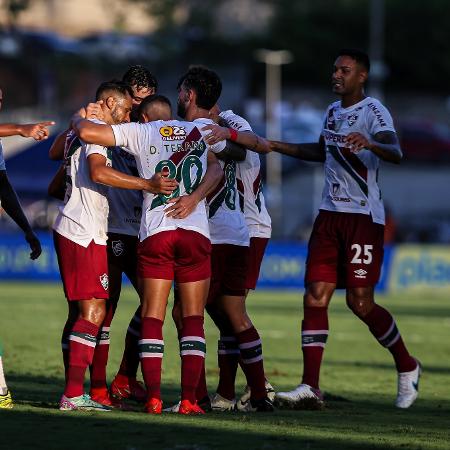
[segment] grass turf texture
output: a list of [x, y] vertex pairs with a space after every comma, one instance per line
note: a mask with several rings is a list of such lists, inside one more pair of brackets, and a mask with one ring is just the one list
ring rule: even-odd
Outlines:
[[[424, 367], [420, 397], [410, 410], [397, 410], [393, 405], [396, 392], [396, 374], [390, 354], [378, 345], [367, 329], [346, 307], [342, 295], [334, 297], [330, 311], [330, 334], [321, 375], [321, 387], [328, 396], [327, 407], [322, 411], [277, 411], [273, 414], [210, 413], [201, 417], [182, 417], [175, 415], [150, 416], [139, 412], [122, 412], [96, 413], [60, 412], [56, 407], [63, 388], [63, 371], [60, 350], [60, 334], [65, 318], [66, 306], [60, 285], [1, 283], [0, 335], [5, 347], [4, 362], [7, 380], [16, 404], [14, 410], [0, 411], [0, 449], [109, 449], [138, 450], [151, 448], [164, 449], [329, 449], [448, 449], [450, 408], [448, 381], [450, 374], [450, 303], [447, 298], [429, 296], [378, 296], [379, 303], [388, 307], [395, 316], [400, 329], [412, 353], [420, 359]], [[301, 368], [300, 335], [301, 293], [260, 291], [251, 294], [248, 300], [249, 309], [263, 339], [266, 373], [277, 390], [291, 389], [298, 384]], [[179, 359], [175, 331], [169, 315], [163, 333], [166, 341], [163, 380], [163, 399], [167, 407], [179, 399]], [[125, 288], [111, 332], [111, 348], [108, 375], [111, 380], [120, 361], [124, 334], [137, 302], [135, 292]], [[208, 384], [212, 393], [217, 381], [216, 347], [217, 333], [209, 319], [206, 324], [208, 349], [207, 364]], [[238, 393], [242, 390], [244, 382], [241, 374], [238, 380]]]

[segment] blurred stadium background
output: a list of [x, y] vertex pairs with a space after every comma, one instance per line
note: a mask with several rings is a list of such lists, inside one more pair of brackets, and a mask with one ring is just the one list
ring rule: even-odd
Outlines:
[[[450, 3], [442, 0], [384, 0], [306, 0], [294, 2], [287, 0], [181, 0], [1, 0], [0, 5], [0, 85], [5, 95], [0, 120], [23, 122], [52, 119], [57, 122], [51, 136], [65, 128], [73, 111], [93, 98], [96, 87], [103, 80], [120, 77], [130, 64], [146, 65], [158, 78], [161, 91], [175, 101], [177, 77], [191, 64], [204, 64], [218, 71], [225, 83], [220, 105], [245, 115], [258, 133], [292, 142], [314, 141], [318, 138], [324, 109], [334, 98], [330, 88], [331, 67], [336, 53], [342, 47], [360, 47], [369, 51], [373, 67], [367, 93], [383, 99], [393, 114], [406, 157], [400, 166], [383, 164], [380, 176], [389, 218], [386, 230], [387, 252], [381, 289], [389, 291], [428, 288], [450, 292], [450, 88], [450, 30], [446, 21], [450, 14]], [[268, 287], [302, 287], [305, 246], [322, 190], [322, 166], [284, 158], [263, 162], [266, 178], [266, 195], [274, 223], [274, 238], [265, 261], [260, 285]], [[49, 233], [58, 204], [47, 196], [47, 185], [58, 165], [48, 160], [47, 153], [52, 140], [37, 144], [21, 138], [3, 139], [8, 173], [35, 228], [39, 230], [44, 244], [44, 255], [33, 265], [28, 259], [28, 251], [14, 225], [0, 210], [0, 279], [59, 279]]]

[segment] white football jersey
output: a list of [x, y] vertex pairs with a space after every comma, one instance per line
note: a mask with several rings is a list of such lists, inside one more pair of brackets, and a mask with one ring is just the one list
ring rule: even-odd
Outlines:
[[[134, 236], [138, 236], [139, 232], [142, 213], [142, 208], [143, 196], [142, 191], [109, 187], [108, 186], [107, 195], [109, 205], [108, 228], [109, 232]], [[134, 176], [139, 176], [135, 157], [122, 148], [114, 148], [112, 152], [112, 167], [117, 170], [126, 174]]]
[[71, 130], [67, 136], [65, 145], [64, 156], [66, 167], [66, 187], [64, 203], [59, 209], [59, 213], [52, 228], [61, 235], [85, 248], [93, 241], [100, 245], [106, 245], [107, 235], [108, 202], [106, 196], [107, 188], [103, 185], [96, 183], [91, 180], [88, 162], [88, 155], [99, 154], [105, 157], [107, 166], [111, 166], [111, 150], [101, 146], [83, 143]]
[[174, 178], [179, 182], [178, 188], [169, 196], [144, 192], [144, 199], [141, 225], [139, 235], [140, 241], [159, 232], [181, 228], [198, 232], [209, 239], [209, 229], [205, 201], [201, 201], [190, 215], [183, 219], [168, 218], [164, 211], [171, 205], [166, 202], [172, 198], [188, 194], [194, 191], [202, 179], [207, 169], [207, 154], [208, 150], [218, 153], [224, 149], [226, 142], [222, 141], [212, 146], [206, 144], [202, 137], [208, 133], [201, 131], [204, 126], [215, 123], [209, 119], [197, 119], [192, 122], [178, 121], [157, 121], [144, 124], [136, 123], [129, 123], [112, 126], [117, 145], [123, 148], [136, 157], [138, 171], [140, 176], [147, 179], [151, 178], [155, 173], [167, 168], [169, 172], [169, 177]]
[[325, 176], [325, 182], [320, 209], [342, 212], [357, 213], [371, 215], [375, 223], [385, 224], [384, 208], [380, 190], [377, 183], [380, 159], [370, 150], [364, 149], [355, 154], [347, 148], [344, 139], [349, 133], [358, 132], [370, 139], [377, 133], [383, 131], [395, 132], [391, 115], [385, 107], [377, 100], [371, 97], [367, 97], [358, 103], [347, 108], [342, 108], [339, 101], [332, 104], [327, 109], [322, 132], [326, 147]]
[[[248, 150], [244, 161], [237, 163], [237, 184], [241, 209], [243, 210], [250, 237], [271, 238], [271, 219], [266, 207], [264, 196], [262, 190], [262, 183], [260, 159], [258, 154], [252, 151]], [[238, 131], [253, 131], [250, 125], [245, 119], [229, 110], [220, 113], [220, 115], [230, 126]]]

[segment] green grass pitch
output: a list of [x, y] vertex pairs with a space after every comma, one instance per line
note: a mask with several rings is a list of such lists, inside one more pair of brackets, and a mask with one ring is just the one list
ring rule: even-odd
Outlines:
[[[412, 353], [420, 359], [424, 368], [419, 399], [410, 410], [399, 410], [393, 407], [396, 390], [396, 374], [390, 354], [378, 345], [366, 328], [346, 307], [342, 294], [334, 297], [330, 311], [330, 335], [326, 349], [321, 377], [321, 387], [329, 397], [327, 408], [322, 411], [277, 411], [271, 414], [210, 413], [201, 417], [180, 417], [176, 415], [149, 416], [139, 412], [82, 413], [59, 412], [57, 403], [63, 388], [63, 373], [60, 349], [60, 334], [65, 319], [66, 307], [61, 286], [57, 284], [2, 283], [0, 303], [0, 336], [5, 347], [4, 363], [7, 380], [16, 404], [14, 410], [0, 411], [0, 448], [9, 450], [24, 449], [106, 449], [110, 450], [179, 449], [201, 450], [214, 449], [446, 449], [450, 448], [450, 300], [442, 296], [424, 295], [379, 296], [377, 301], [391, 310]], [[260, 291], [249, 295], [248, 304], [251, 315], [262, 336], [266, 373], [277, 390], [289, 389], [298, 384], [301, 370], [300, 336], [301, 306], [301, 292]], [[166, 344], [163, 374], [163, 399], [166, 407], [177, 401], [179, 390], [179, 359], [175, 332], [169, 314], [164, 330]], [[112, 337], [108, 375], [110, 381], [120, 361], [124, 333], [137, 304], [136, 294], [127, 287], [124, 291], [111, 331]], [[217, 381], [216, 347], [217, 333], [209, 319], [206, 326], [208, 348], [207, 363], [208, 384], [212, 392]], [[243, 376], [238, 376], [238, 392], [243, 389]]]

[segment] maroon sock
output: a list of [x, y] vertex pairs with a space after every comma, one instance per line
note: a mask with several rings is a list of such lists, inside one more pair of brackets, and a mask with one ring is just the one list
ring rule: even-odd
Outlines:
[[181, 375], [181, 385], [182, 389], [181, 396], [181, 400], [188, 400], [194, 404], [196, 400], [196, 393], [205, 359], [206, 347], [203, 324], [205, 319], [201, 316], [189, 316], [183, 318], [183, 325], [180, 342], [180, 353], [182, 362]]
[[237, 340], [234, 336], [230, 335], [226, 336], [221, 334], [218, 344], [218, 355], [219, 377], [219, 381], [217, 389], [217, 393], [228, 400], [233, 400], [235, 397], [235, 384], [236, 374], [240, 356], [240, 352]]
[[141, 331], [141, 307], [139, 306], [129, 324], [125, 339], [125, 347], [120, 367], [118, 373], [129, 378], [136, 378], [140, 359], [139, 358], [139, 352], [138, 343]]
[[160, 393], [162, 360], [164, 351], [164, 344], [162, 330], [164, 322], [156, 318], [146, 317], [141, 320], [141, 337], [138, 344], [139, 348], [139, 354], [141, 361], [141, 367], [145, 384], [146, 384], [148, 399], [154, 398], [161, 399], [161, 391]]
[[72, 330], [74, 323], [68, 319], [65, 324], [62, 334], [61, 341], [61, 345], [63, 360], [65, 376], [65, 379], [67, 379], [67, 373], [69, 365], [69, 336]]
[[94, 324], [83, 319], [78, 319], [73, 326], [69, 339], [69, 364], [64, 395], [70, 398], [82, 395], [84, 391], [83, 386], [86, 368], [91, 364], [96, 344], [99, 327]]
[[394, 320], [391, 314], [385, 309], [377, 304], [375, 304], [374, 308], [362, 319], [368, 326], [371, 332], [381, 345], [387, 348], [391, 353], [393, 355], [396, 366], [398, 372], [408, 372], [414, 370], [417, 365], [416, 361], [408, 352]]
[[208, 393], [206, 379], [205, 363], [205, 359], [203, 358], [202, 368], [201, 371], [198, 384], [196, 390], [196, 394], [195, 394], [197, 402], [198, 401], [200, 401], [208, 397]]
[[322, 359], [324, 349], [328, 336], [328, 329], [329, 331], [328, 320], [327, 307], [312, 307], [304, 306], [304, 318], [302, 322], [302, 348], [304, 364], [303, 372], [302, 383], [317, 389], [319, 388], [319, 378]]
[[265, 382], [265, 378], [263, 362], [262, 347], [260, 337], [256, 329], [252, 325], [252, 327], [242, 332], [236, 334], [236, 338], [238, 343], [242, 362], [242, 367], [251, 389], [251, 398], [256, 400], [266, 397]]
[[91, 388], [97, 389], [102, 388], [107, 388], [106, 379], [106, 369], [108, 360], [110, 341], [110, 327], [114, 314], [116, 308], [109, 304], [107, 306], [106, 315], [97, 337], [97, 342], [91, 366], [90, 367], [90, 378]]

